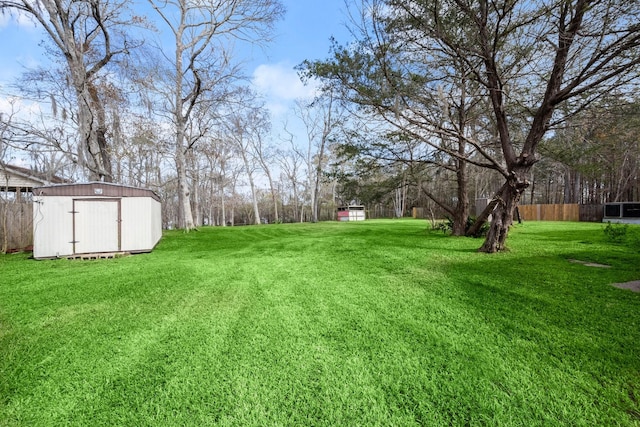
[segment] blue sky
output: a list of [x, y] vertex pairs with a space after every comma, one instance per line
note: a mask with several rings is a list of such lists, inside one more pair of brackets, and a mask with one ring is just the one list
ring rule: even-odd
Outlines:
[[[275, 41], [264, 49], [256, 48], [244, 52], [246, 67], [245, 74], [252, 77], [255, 87], [266, 96], [275, 120], [279, 120], [292, 100], [298, 97], [308, 96], [311, 92], [310, 88], [305, 88], [299, 81], [293, 67], [306, 59], [319, 59], [327, 57], [330, 45], [330, 37], [334, 36], [340, 41], [346, 41], [348, 33], [344, 25], [346, 18], [344, 0], [281, 0], [287, 10], [284, 20], [277, 24]], [[10, 83], [20, 76], [25, 68], [46, 64], [46, 60], [39, 45], [44, 35], [35, 24], [22, 17], [12, 17], [0, 14], [0, 97]], [[0, 112], [6, 105], [6, 100], [0, 99]]]
[[278, 38], [267, 53], [276, 61], [287, 60], [296, 64], [310, 57], [323, 57], [327, 55], [329, 48], [329, 37], [334, 36], [339, 37], [347, 34], [343, 24], [345, 20], [344, 0], [283, 0], [287, 13], [284, 20], [280, 22], [276, 31]]
[[254, 59], [249, 62], [254, 85], [267, 96], [274, 120], [280, 118], [290, 102], [296, 98], [308, 96], [312, 93], [312, 89], [302, 85], [293, 67], [299, 64], [306, 59], [322, 59], [328, 57], [331, 36], [342, 42], [346, 42], [349, 34], [345, 27], [346, 15], [344, 0], [282, 0], [287, 12], [284, 20], [279, 23], [276, 30], [276, 40], [263, 51], [254, 51]]
[[0, 84], [3, 86], [11, 82], [21, 74], [25, 68], [40, 64], [43, 60], [39, 43], [42, 38], [42, 34], [37, 27], [35, 23], [31, 22], [23, 16], [10, 16], [7, 14], [0, 14]]

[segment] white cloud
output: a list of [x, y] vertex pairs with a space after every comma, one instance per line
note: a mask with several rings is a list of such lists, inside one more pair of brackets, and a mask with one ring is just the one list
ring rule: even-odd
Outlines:
[[44, 113], [43, 106], [37, 102], [26, 101], [22, 98], [18, 96], [0, 96], [0, 114], [4, 114], [6, 117], [13, 116], [21, 120], [29, 120], [33, 117], [41, 117]]
[[305, 85], [300, 79], [296, 71], [288, 64], [282, 62], [277, 64], [266, 64], [260, 65], [254, 70], [252, 82], [256, 90], [270, 98], [273, 98], [280, 101], [291, 101], [301, 98], [311, 98], [316, 94], [317, 86], [312, 82]]
[[305, 85], [300, 79], [297, 73], [291, 65], [285, 62], [274, 64], [266, 64], [260, 65], [254, 70], [252, 82], [254, 89], [259, 93], [265, 97], [267, 109], [270, 111], [273, 119], [284, 120], [293, 110], [293, 104], [295, 100], [313, 98], [317, 93], [318, 89], [318, 85], [311, 82]]
[[22, 103], [22, 99], [18, 97], [12, 96], [7, 96], [5, 97], [0, 97], [0, 112], [8, 115], [16, 114], [15, 113], [20, 110], [23, 105]]
[[288, 114], [291, 110], [289, 104], [285, 102], [267, 102], [265, 106], [271, 113], [272, 117], [276, 118], [280, 118]]
[[15, 10], [8, 13], [0, 13], [0, 29], [2, 29], [14, 25], [23, 29], [28, 29], [37, 30], [37, 21], [29, 14], [25, 12], [21, 11], [15, 11]]

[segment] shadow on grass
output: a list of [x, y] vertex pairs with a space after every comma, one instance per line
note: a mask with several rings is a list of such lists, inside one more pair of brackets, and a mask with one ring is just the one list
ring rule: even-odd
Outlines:
[[[547, 259], [547, 267], [529, 268], [511, 259], [492, 259], [488, 269], [475, 274], [468, 274], [479, 266], [476, 262], [456, 262], [447, 272], [465, 304], [475, 313], [478, 320], [508, 336], [512, 335], [525, 340], [537, 339], [541, 348], [563, 346], [581, 336], [584, 345], [579, 349], [590, 357], [603, 357], [602, 350], [617, 351], [617, 357], [640, 370], [640, 360], [636, 357], [640, 349], [640, 330], [628, 326], [640, 324], [640, 295], [615, 289], [610, 285], [620, 273], [610, 270], [596, 269], [577, 264], [572, 264], [558, 257]], [[492, 275], [491, 270], [498, 274]]]
[[[449, 274], [454, 283], [460, 299], [476, 322], [474, 326], [479, 330], [487, 330], [496, 332], [495, 342], [487, 342], [487, 346], [495, 346], [504, 359], [516, 365], [527, 366], [527, 370], [534, 372], [533, 381], [549, 390], [550, 395], [565, 396], [567, 404], [573, 399], [587, 399], [596, 407], [599, 401], [611, 400], [612, 390], [616, 390], [619, 406], [628, 414], [638, 413], [640, 407], [637, 401], [628, 397], [640, 394], [640, 385], [634, 379], [640, 371], [640, 330], [634, 326], [640, 324], [640, 295], [617, 290], [610, 286], [610, 272], [594, 275], [592, 270], [582, 266], [570, 266], [557, 259], [549, 261], [549, 271], [566, 269], [565, 281], [557, 274], [538, 269], [529, 270], [526, 266], [514, 265], [513, 260], [493, 260], [490, 268], [500, 274], [493, 280], [490, 275], [470, 276], [461, 272], [475, 268], [475, 263], [458, 262]], [[554, 375], [561, 380], [549, 381]]]

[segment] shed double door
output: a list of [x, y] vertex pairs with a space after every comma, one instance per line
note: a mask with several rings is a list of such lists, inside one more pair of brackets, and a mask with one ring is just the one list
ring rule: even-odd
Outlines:
[[121, 203], [120, 199], [74, 199], [73, 215], [74, 217], [74, 253], [79, 254], [87, 253], [116, 252], [120, 251], [121, 243]]

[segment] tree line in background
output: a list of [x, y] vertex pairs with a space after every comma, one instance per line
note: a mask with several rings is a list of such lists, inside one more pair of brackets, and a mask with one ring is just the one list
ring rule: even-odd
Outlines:
[[[127, 0], [56, 1], [0, 0], [2, 12], [27, 14], [44, 29], [46, 51], [52, 66], [28, 70], [16, 84], [15, 109], [0, 115], [0, 154], [5, 162], [17, 155], [26, 156], [36, 170], [79, 180], [101, 180], [154, 189], [163, 199], [164, 226], [191, 229], [201, 224], [222, 225], [269, 222], [292, 222], [334, 219], [337, 205], [355, 203], [367, 205], [370, 216], [406, 216], [412, 207], [422, 207], [433, 217], [450, 216], [456, 236], [478, 231], [468, 227], [474, 200], [487, 197], [491, 202], [475, 224], [476, 229], [492, 214], [492, 225], [481, 251], [502, 251], [518, 203], [595, 203], [640, 200], [638, 131], [640, 127], [640, 99], [636, 96], [640, 58], [640, 8], [637, 1], [607, 0], [440, 0], [363, 0], [349, 10], [352, 39], [346, 46], [334, 42], [330, 58], [306, 61], [297, 68], [302, 78], [323, 83], [316, 99], [300, 100], [294, 109], [299, 125], [273, 123], [262, 99], [251, 90], [240, 71], [236, 44], [249, 42], [264, 45], [270, 41], [274, 24], [286, 13], [278, 0], [222, 0], [208, 3], [149, 0], [145, 14]], [[48, 111], [21, 111], [19, 98], [50, 106]]]

